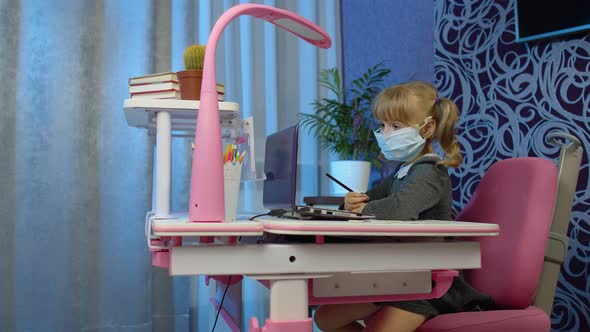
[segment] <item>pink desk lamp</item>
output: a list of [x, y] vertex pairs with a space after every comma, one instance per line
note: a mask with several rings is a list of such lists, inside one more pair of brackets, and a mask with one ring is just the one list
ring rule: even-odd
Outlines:
[[193, 152], [190, 199], [189, 200], [189, 217], [192, 222], [221, 222], [225, 220], [224, 201], [224, 185], [222, 147], [220, 121], [216, 88], [215, 62], [216, 48], [221, 34], [230, 21], [241, 15], [250, 15], [274, 24], [290, 32], [316, 46], [328, 49], [331, 45], [331, 40], [328, 34], [318, 26], [306, 19], [289, 11], [268, 6], [255, 4], [241, 4], [231, 8], [222, 15], [215, 24], [212, 30], [206, 47], [200, 105], [197, 124], [195, 131], [195, 148]]

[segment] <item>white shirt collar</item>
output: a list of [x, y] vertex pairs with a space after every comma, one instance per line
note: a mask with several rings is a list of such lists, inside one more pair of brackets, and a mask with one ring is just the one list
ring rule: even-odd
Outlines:
[[[400, 179], [404, 178], [407, 174], [409, 170], [414, 163], [410, 163], [402, 166], [399, 168], [395, 176], [395, 178]], [[418, 160], [423, 158], [426, 157], [437, 157], [441, 159], [442, 159], [440, 156], [435, 153], [428, 153], [418, 159]]]

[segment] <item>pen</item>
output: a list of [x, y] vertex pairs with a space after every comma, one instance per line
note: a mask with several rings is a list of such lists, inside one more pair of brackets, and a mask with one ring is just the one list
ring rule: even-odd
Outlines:
[[338, 180], [328, 173], [326, 173], [327, 178], [328, 177], [335, 182], [345, 189], [349, 191], [349, 192], [353, 192], [355, 190], [353, 190]]

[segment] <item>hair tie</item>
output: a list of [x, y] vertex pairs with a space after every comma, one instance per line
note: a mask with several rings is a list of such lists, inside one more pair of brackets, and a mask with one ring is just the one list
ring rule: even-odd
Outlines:
[[435, 104], [437, 104], [438, 105], [440, 101], [440, 98], [437, 96], [435, 99]]

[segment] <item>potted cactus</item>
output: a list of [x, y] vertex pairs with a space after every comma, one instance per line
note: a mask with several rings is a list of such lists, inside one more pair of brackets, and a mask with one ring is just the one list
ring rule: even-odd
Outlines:
[[185, 49], [183, 57], [186, 70], [177, 72], [179, 84], [181, 99], [190, 100], [199, 100], [200, 98], [201, 86], [205, 53], [205, 45], [191, 45]]

